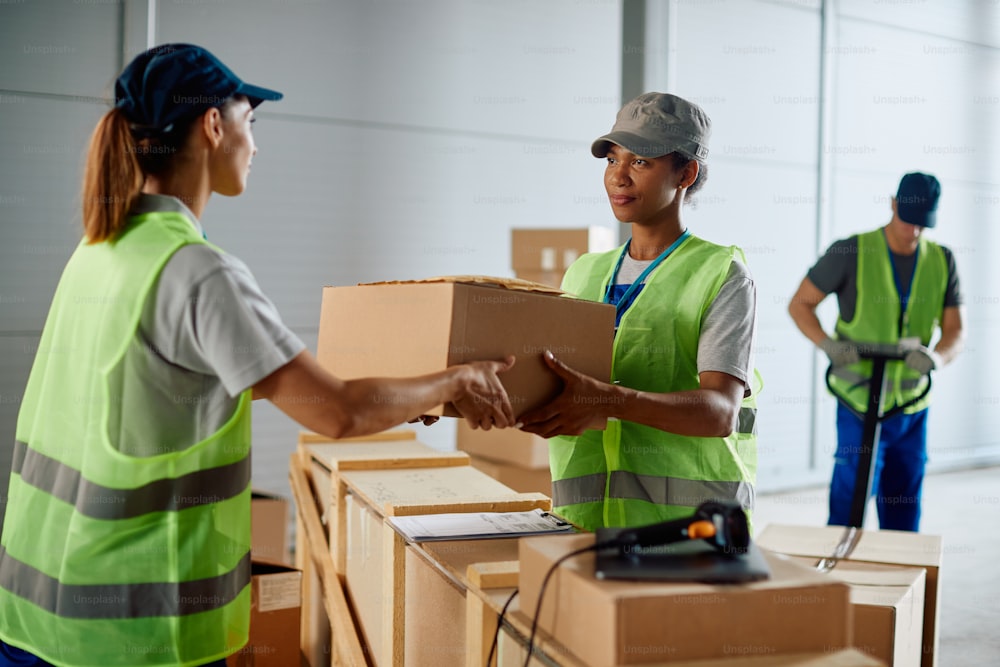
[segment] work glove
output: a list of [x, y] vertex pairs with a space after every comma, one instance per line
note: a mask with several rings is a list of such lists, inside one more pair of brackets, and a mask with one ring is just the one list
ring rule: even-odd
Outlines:
[[941, 359], [939, 355], [933, 351], [923, 346], [909, 351], [904, 359], [904, 363], [912, 369], [922, 374], [927, 374], [941, 365]]
[[860, 357], [856, 345], [848, 342], [837, 340], [827, 337], [819, 346], [826, 354], [834, 367], [846, 366], [860, 361]]

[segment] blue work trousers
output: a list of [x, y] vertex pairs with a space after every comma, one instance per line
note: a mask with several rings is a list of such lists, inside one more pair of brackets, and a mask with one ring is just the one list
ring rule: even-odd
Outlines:
[[[921, 495], [927, 457], [926, 446], [927, 409], [913, 414], [900, 414], [883, 422], [871, 488], [875, 497], [880, 529], [918, 532], [921, 513]], [[838, 402], [837, 420], [838, 442], [829, 496], [829, 525], [848, 525], [863, 435], [863, 421]]]
[[[51, 663], [41, 659], [30, 653], [21, 649], [11, 646], [0, 639], [0, 667], [52, 667]], [[224, 659], [205, 664], [203, 667], [225, 667], [226, 662]]]

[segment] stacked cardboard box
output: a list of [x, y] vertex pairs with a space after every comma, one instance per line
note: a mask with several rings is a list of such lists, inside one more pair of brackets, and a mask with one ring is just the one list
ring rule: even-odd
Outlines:
[[[852, 602], [859, 625], [866, 625], [857, 631], [854, 645], [861, 648], [872, 647], [873, 652], [892, 664], [920, 664], [924, 667], [933, 667], [937, 661], [940, 569], [942, 561], [942, 542], [939, 536], [899, 531], [857, 530], [851, 532], [840, 526], [799, 526], [770, 524], [756, 538], [760, 546], [775, 552], [804, 558], [813, 563], [829, 558], [846, 546], [830, 572], [852, 584]], [[907, 614], [911, 603], [919, 611], [920, 623], [911, 622]], [[921, 645], [918, 663], [912, 654], [914, 642]], [[872, 599], [873, 586], [879, 586], [880, 595]], [[915, 568], [924, 573], [923, 589]]]
[[546, 439], [532, 434], [514, 429], [490, 430], [472, 429], [462, 420], [457, 427], [456, 444], [458, 449], [469, 454], [473, 466], [516, 491], [525, 492], [538, 492], [551, 497], [551, 478], [548, 461], [548, 448]]
[[[646, 664], [673, 661], [779, 656], [850, 649], [851, 629], [849, 586], [775, 554], [765, 553], [772, 573], [768, 580], [744, 584], [659, 583], [599, 580], [594, 577], [594, 553], [585, 553], [562, 563], [550, 578], [537, 622], [539, 628], [583, 663], [590, 665]], [[594, 535], [529, 537], [520, 540], [520, 609], [534, 615], [541, 592], [541, 583], [552, 565], [575, 550], [594, 544]]]
[[[688, 661], [671, 661], [660, 663], [652, 663], [647, 667], [720, 667], [885, 667], [885, 663], [858, 650], [850, 649], [828, 650], [782, 655], [754, 656], [731, 656], [726, 658]], [[497, 667], [522, 667], [525, 663], [526, 645], [506, 629], [499, 634]], [[559, 654], [559, 664], [566, 667], [578, 667], [585, 664]], [[532, 656], [529, 667], [546, 667], [549, 663]]]
[[[926, 575], [923, 569], [849, 561], [842, 561], [827, 574], [848, 584], [851, 589], [851, 602], [853, 609], [853, 647], [881, 660], [891, 667], [918, 667], [921, 662], [921, 648]], [[818, 559], [790, 557], [794, 561], [806, 566], [815, 568]]]
[[539, 229], [513, 229], [511, 238], [512, 256], [512, 266], [516, 277], [552, 286], [559, 287], [565, 270], [581, 255], [590, 252], [601, 252], [613, 249], [617, 245], [613, 229], [594, 226], [581, 228]]
[[[426, 664], [465, 665], [468, 639], [465, 630], [466, 594], [440, 566], [393, 528], [389, 518], [395, 516], [484, 511], [520, 511], [551, 508], [551, 500], [540, 494], [520, 494], [469, 466], [469, 457], [461, 452], [439, 452], [413, 439], [371, 441], [300, 444], [299, 464], [309, 466], [320, 511], [324, 514], [331, 560], [351, 608], [368, 662], [379, 665]], [[312, 647], [306, 653], [322, 657], [322, 652]], [[456, 548], [464, 551], [469, 548], [462, 543]]]
[[275, 494], [259, 490], [253, 490], [251, 501], [251, 552], [254, 559], [290, 564], [292, 562], [288, 539], [289, 527], [289, 504], [287, 499]]

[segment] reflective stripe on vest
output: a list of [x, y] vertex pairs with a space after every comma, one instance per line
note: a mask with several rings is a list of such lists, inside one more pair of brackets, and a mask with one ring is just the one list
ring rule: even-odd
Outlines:
[[152, 582], [117, 584], [74, 585], [62, 583], [25, 563], [12, 557], [0, 545], [0, 586], [54, 615], [67, 618], [90, 619], [137, 618], [150, 617], [174, 617], [210, 611], [231, 603], [245, 587], [251, 573], [251, 555], [247, 552], [234, 569], [213, 578], [179, 582]]
[[25, 443], [16, 440], [11, 471], [20, 474], [23, 481], [65, 502], [74, 504], [78, 512], [89, 517], [108, 520], [125, 519], [152, 512], [176, 511], [198, 506], [216, 503], [234, 497], [244, 491], [251, 478], [251, 467], [249, 457], [224, 466], [194, 472], [178, 478], [158, 480], [134, 489], [119, 489], [102, 486], [83, 479], [80, 472], [27, 447]]
[[639, 500], [659, 505], [670, 505], [694, 508], [704, 502], [721, 498], [736, 499], [745, 509], [752, 510], [755, 504], [755, 491], [751, 484], [741, 481], [711, 481], [651, 476], [638, 474], [622, 470], [611, 471], [610, 478], [603, 473], [564, 479], [553, 482], [553, 504], [558, 507], [600, 501], [605, 498], [605, 488], [607, 484], [607, 498], [630, 500]]
[[736, 428], [737, 433], [749, 435], [757, 435], [757, 426], [756, 422], [757, 414], [757, 409], [750, 407], [741, 407], [738, 414], [738, 420]]

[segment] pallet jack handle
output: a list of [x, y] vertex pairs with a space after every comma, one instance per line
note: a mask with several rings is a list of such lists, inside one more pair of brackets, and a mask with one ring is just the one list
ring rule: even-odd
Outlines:
[[885, 368], [888, 361], [903, 361], [912, 348], [895, 345], [872, 345], [858, 344], [859, 358], [872, 361], [872, 373], [868, 381], [869, 387], [868, 405], [865, 413], [861, 414], [840, 394], [833, 388], [831, 380], [833, 369], [832, 363], [826, 370], [826, 385], [840, 403], [852, 411], [863, 423], [862, 440], [860, 445], [859, 458], [848, 526], [859, 529], [863, 527], [867, 503], [871, 493], [873, 474], [880, 434], [881, 422], [900, 413], [921, 400], [929, 393], [931, 386], [930, 373], [926, 375], [927, 381], [921, 393], [912, 399], [883, 413], [883, 403], [886, 386]]

